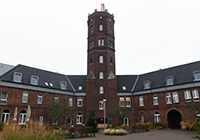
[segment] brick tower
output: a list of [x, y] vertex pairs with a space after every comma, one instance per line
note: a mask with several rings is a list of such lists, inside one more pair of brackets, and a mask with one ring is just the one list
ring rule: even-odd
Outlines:
[[[114, 16], [108, 13], [107, 10], [103, 11], [99, 11], [95, 10], [96, 11], [92, 14], [88, 16], [88, 38], [87, 65], [87, 69], [86, 92], [86, 119], [88, 116], [88, 114], [91, 109], [92, 105], [93, 106], [97, 115], [97, 121], [99, 124], [103, 124], [104, 120], [104, 109], [103, 98], [105, 102], [105, 98], [106, 100], [106, 108], [107, 110], [110, 103], [116, 99], [117, 99], [117, 81], [115, 73], [115, 50], [114, 23]], [[107, 120], [107, 114], [106, 116], [106, 122]]]

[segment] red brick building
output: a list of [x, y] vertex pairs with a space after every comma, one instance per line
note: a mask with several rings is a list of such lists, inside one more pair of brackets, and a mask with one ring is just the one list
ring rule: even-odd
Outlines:
[[[88, 16], [88, 25], [87, 68], [87, 75], [64, 75], [26, 66], [22, 65], [18, 65], [7, 72], [0, 77], [0, 92], [1, 96], [0, 101], [0, 109], [1, 121], [8, 123], [13, 120], [15, 107], [19, 108], [18, 109], [17, 121], [21, 124], [25, 124], [27, 107], [30, 104], [32, 113], [31, 119], [41, 123], [46, 122], [51, 123], [55, 126], [55, 122], [52, 123], [53, 118], [44, 115], [43, 110], [52, 102], [58, 102], [60, 98], [67, 98], [67, 106], [72, 106], [74, 110], [73, 119], [69, 118], [63, 123], [68, 124], [72, 124], [81, 125], [86, 122], [90, 110], [93, 106], [97, 115], [97, 121], [100, 125], [104, 123], [104, 104], [108, 111], [112, 104], [115, 103], [128, 112], [128, 115], [123, 116], [121, 122], [127, 125], [131, 125], [137, 122], [159, 122], [163, 123], [165, 127], [176, 128], [180, 128], [179, 122], [184, 121], [191, 121], [195, 122], [198, 120], [188, 107], [186, 107], [187, 103], [193, 101], [197, 104], [199, 103], [200, 69], [200, 61], [144, 74], [138, 75], [116, 75], [115, 68], [115, 55], [114, 16], [106, 11], [96, 11]], [[108, 123], [109, 118], [106, 111], [105, 122]], [[58, 125], [62, 123], [59, 121]]]

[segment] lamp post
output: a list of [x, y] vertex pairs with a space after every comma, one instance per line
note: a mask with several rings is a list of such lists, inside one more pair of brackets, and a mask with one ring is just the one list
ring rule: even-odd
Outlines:
[[103, 99], [104, 107], [104, 131], [106, 127], [105, 125], [106, 121], [106, 106], [105, 105], [106, 99]]

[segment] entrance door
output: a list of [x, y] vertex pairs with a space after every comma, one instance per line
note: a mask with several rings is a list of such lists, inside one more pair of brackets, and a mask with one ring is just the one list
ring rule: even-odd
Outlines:
[[168, 127], [172, 129], [180, 129], [181, 127], [180, 123], [181, 121], [181, 115], [178, 111], [174, 110], [172, 110], [168, 113], [167, 117], [168, 121]]
[[124, 123], [124, 125], [129, 126], [129, 122], [128, 117], [124, 117], [123, 121]]

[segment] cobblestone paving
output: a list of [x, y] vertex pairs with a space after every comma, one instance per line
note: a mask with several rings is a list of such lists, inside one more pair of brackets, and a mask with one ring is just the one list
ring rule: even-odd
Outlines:
[[81, 140], [87, 140], [85, 139], [92, 140], [196, 140], [192, 138], [192, 137], [197, 134], [194, 132], [182, 131], [184, 130], [163, 129], [165, 130], [150, 130], [150, 132], [146, 132], [138, 133], [129, 134], [122, 136], [117, 136], [103, 135], [103, 131], [102, 130], [96, 134], [96, 137], [85, 138], [81, 138]]

